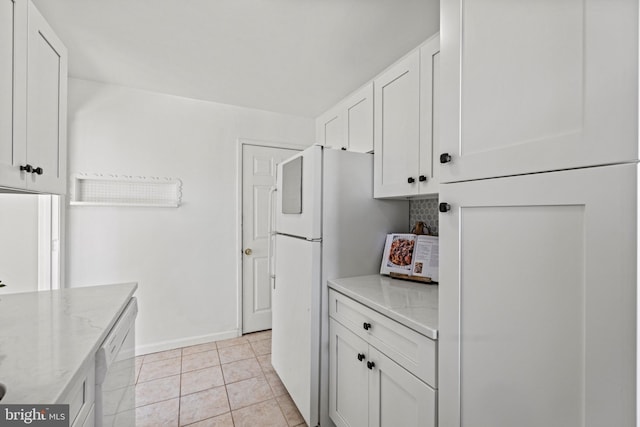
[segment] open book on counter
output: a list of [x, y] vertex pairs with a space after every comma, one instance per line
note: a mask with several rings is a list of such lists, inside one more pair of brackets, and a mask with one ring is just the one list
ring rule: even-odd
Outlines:
[[389, 234], [387, 236], [381, 266], [380, 274], [419, 280], [426, 281], [438, 282], [439, 250], [438, 237], [429, 235], [403, 234]]

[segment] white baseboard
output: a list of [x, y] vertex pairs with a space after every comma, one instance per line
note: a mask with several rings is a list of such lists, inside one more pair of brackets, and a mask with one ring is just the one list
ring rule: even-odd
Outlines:
[[136, 356], [168, 350], [205, 343], [233, 338], [241, 336], [241, 332], [238, 330], [233, 330], [212, 334], [204, 335], [178, 339], [176, 340], [164, 341], [156, 343], [136, 346]]

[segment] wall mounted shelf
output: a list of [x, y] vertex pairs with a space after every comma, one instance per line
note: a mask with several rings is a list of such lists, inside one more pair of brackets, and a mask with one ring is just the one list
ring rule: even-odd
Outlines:
[[78, 206], [120, 206], [143, 207], [179, 207], [181, 203], [182, 189], [182, 183], [180, 179], [153, 177], [78, 173], [73, 175], [71, 205]]

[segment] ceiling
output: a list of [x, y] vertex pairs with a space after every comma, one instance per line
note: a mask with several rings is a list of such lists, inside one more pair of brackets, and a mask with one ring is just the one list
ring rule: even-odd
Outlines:
[[370, 79], [439, 29], [439, 0], [54, 0], [34, 0], [35, 4], [69, 49], [69, 76], [186, 97], [309, 117], [315, 117]]

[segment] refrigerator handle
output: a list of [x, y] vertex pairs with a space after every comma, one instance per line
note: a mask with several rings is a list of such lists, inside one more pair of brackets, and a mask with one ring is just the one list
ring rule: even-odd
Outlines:
[[274, 268], [273, 264], [275, 260], [275, 251], [273, 250], [274, 230], [274, 226], [273, 222], [274, 218], [273, 207], [274, 209], [273, 196], [277, 192], [277, 187], [272, 187], [269, 192], [268, 203], [268, 244], [267, 249], [268, 267], [268, 271], [269, 281], [272, 282], [273, 289], [275, 289], [275, 279]]

